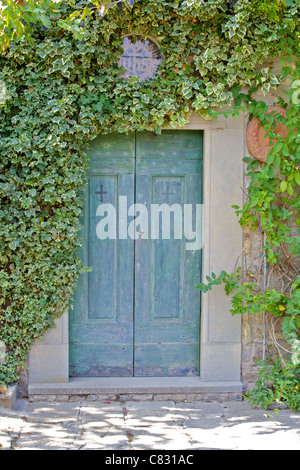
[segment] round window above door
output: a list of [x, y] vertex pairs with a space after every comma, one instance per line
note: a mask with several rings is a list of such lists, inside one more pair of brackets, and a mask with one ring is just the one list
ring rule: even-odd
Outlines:
[[134, 43], [130, 36], [126, 36], [123, 41], [122, 47], [124, 51], [117, 65], [124, 67], [127, 70], [122, 74], [122, 78], [137, 77], [142, 81], [154, 78], [157, 74], [157, 70], [163, 59], [163, 58], [156, 43], [152, 40], [148, 38], [146, 41], [143, 41], [141, 36], [135, 36], [136, 40]]

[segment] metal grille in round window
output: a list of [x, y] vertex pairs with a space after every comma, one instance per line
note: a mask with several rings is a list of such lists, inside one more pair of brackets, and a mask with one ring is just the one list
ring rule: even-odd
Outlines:
[[141, 36], [136, 36], [136, 43], [132, 42], [130, 37], [125, 37], [122, 46], [124, 52], [118, 63], [119, 67], [124, 67], [127, 71], [120, 77], [124, 78], [133, 77], [139, 77], [140, 81], [144, 81], [155, 77], [158, 67], [163, 60], [158, 47], [153, 40], [147, 39], [144, 43], [141, 39]]

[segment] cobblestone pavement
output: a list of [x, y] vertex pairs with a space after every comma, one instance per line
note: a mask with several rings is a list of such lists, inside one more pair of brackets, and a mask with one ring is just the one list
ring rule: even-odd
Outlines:
[[26, 400], [18, 400], [15, 411], [0, 409], [0, 450], [105, 450], [109, 451], [166, 450], [212, 450], [216, 449], [241, 450], [271, 449], [280, 450], [299, 450], [299, 434], [300, 414], [289, 410], [280, 410], [279, 414], [261, 409], [252, 409], [247, 402], [160, 402], [151, 401], [147, 402], [91, 402], [87, 401], [75, 402], [35, 402], [31, 403]]

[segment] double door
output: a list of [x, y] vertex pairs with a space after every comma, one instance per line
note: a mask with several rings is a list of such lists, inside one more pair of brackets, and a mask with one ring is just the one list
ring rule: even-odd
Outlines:
[[90, 165], [85, 193], [85, 204], [83, 220], [83, 242], [80, 255], [84, 266], [90, 266], [92, 271], [81, 274], [75, 295], [74, 306], [70, 313], [70, 375], [80, 377], [181, 376], [199, 375], [200, 319], [200, 296], [196, 286], [200, 283], [201, 263], [201, 219], [200, 215], [202, 192], [202, 133], [198, 131], [163, 131], [161, 135], [148, 132], [138, 132], [127, 135], [115, 134], [96, 137], [89, 151]]

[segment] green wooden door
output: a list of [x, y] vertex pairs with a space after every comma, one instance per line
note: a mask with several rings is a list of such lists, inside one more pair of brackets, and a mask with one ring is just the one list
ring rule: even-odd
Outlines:
[[[151, 133], [136, 134], [136, 199], [138, 203], [145, 203], [157, 211], [151, 210], [151, 236], [146, 239], [137, 239], [135, 245], [135, 281], [134, 364], [136, 376], [182, 376], [199, 374], [200, 297], [196, 287], [200, 282], [201, 262], [201, 250], [187, 250], [184, 234], [184, 209], [187, 204], [195, 206], [201, 203], [202, 140], [201, 133], [192, 131], [167, 131], [158, 136]], [[171, 228], [163, 234], [163, 223]], [[181, 222], [181, 235], [178, 229]], [[165, 215], [159, 208], [165, 209]]]
[[105, 137], [100, 136], [93, 141], [92, 149], [89, 153], [90, 159], [90, 167], [88, 171], [88, 183], [85, 189], [85, 200], [83, 242], [81, 256], [84, 265], [94, 268], [92, 272], [82, 274], [75, 296], [74, 309], [70, 311], [70, 376], [133, 376], [133, 343], [132, 338], [133, 304], [134, 244], [132, 239], [100, 239], [98, 207], [104, 204], [110, 204], [117, 209], [120, 195], [127, 195], [129, 204], [134, 202], [135, 136], [109, 135]]
[[[92, 266], [93, 271], [82, 275], [76, 292], [74, 309], [70, 313], [70, 376], [176, 376], [199, 375], [200, 313], [200, 297], [196, 287], [200, 283], [201, 261], [201, 249], [187, 249], [187, 240], [185, 236], [185, 204], [192, 208], [192, 224], [195, 229], [196, 221], [196, 204], [201, 204], [202, 192], [202, 133], [197, 131], [164, 131], [160, 136], [147, 132], [125, 135], [100, 136], [94, 141], [90, 153], [90, 167], [85, 195], [84, 236], [81, 256], [85, 266]], [[115, 226], [107, 219], [103, 204], [110, 204], [116, 209]], [[126, 211], [133, 203], [137, 204], [135, 213], [129, 209], [125, 218], [120, 206], [123, 202], [126, 195]], [[104, 231], [116, 231], [116, 239], [106, 238]], [[148, 216], [147, 220], [140, 217], [142, 213]], [[163, 220], [163, 209], [167, 209]]]

